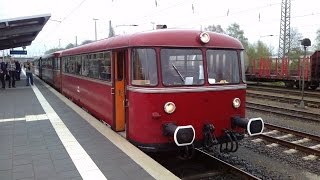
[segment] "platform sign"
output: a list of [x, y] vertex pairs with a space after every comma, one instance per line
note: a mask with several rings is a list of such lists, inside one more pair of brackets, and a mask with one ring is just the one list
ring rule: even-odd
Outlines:
[[10, 54], [13, 55], [27, 55], [27, 51], [23, 50], [10, 50]]

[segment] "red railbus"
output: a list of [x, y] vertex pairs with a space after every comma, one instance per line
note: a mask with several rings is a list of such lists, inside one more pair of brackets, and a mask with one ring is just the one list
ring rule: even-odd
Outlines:
[[176, 30], [165, 29], [113, 37], [63, 51], [59, 54], [61, 79], [61, 92], [75, 102], [86, 109], [96, 117], [110, 126], [114, 131], [121, 132], [132, 143], [144, 151], [165, 151], [181, 149], [189, 150], [195, 147], [204, 147], [208, 149], [220, 144], [222, 151], [236, 151], [238, 140], [242, 139], [246, 131], [251, 135], [261, 134], [264, 126], [262, 118], [246, 119], [245, 114], [246, 93], [244, 53], [242, 44], [237, 40], [229, 36], [211, 32], [204, 32], [193, 30]]

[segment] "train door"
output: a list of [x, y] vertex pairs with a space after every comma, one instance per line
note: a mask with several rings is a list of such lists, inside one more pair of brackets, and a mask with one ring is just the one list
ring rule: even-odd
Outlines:
[[115, 122], [115, 131], [124, 131], [125, 129], [125, 70], [124, 72], [125, 66], [125, 50], [115, 51], [115, 60], [114, 73], [115, 71], [114, 80], [114, 84], [115, 88], [114, 92], [115, 98], [114, 96], [115, 104]]

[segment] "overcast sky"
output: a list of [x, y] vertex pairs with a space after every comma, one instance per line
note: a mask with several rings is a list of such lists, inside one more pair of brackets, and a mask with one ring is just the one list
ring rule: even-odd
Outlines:
[[[279, 43], [281, 0], [225, 0], [221, 1], [215, 0], [23, 0], [0, 0], [0, 19], [9, 19], [24, 16], [28, 16], [44, 14], [52, 14], [50, 19], [32, 44], [33, 45], [27, 47], [28, 55], [32, 56], [41, 54], [46, 50], [59, 46], [59, 38], [61, 47], [65, 47], [68, 43], [74, 43], [77, 35], [78, 44], [87, 39], [95, 40], [94, 18], [99, 19], [97, 21], [97, 35], [98, 39], [107, 38], [109, 31], [108, 21], [111, 20], [117, 34], [131, 33], [150, 30], [153, 28], [153, 24], [167, 24], [168, 28], [177, 28], [200, 29], [212, 24], [216, 25], [220, 25], [225, 29], [232, 23], [238, 23], [251, 43], [253, 43], [260, 39], [268, 45], [278, 49]], [[317, 31], [320, 27], [319, 17], [320, 18], [319, 0], [291, 0], [291, 27], [296, 28], [305, 37], [310, 38], [313, 43]], [[120, 25], [130, 25], [136, 23], [136, 27]]]

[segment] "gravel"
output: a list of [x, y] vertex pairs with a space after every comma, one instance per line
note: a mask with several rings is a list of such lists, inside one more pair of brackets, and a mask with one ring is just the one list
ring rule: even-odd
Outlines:
[[[307, 154], [299, 152], [292, 154], [282, 152], [289, 149], [281, 146], [269, 148], [266, 145], [270, 143], [266, 141], [258, 142], [252, 142], [256, 137], [248, 137], [241, 141], [239, 150], [235, 153], [226, 154], [216, 153], [221, 159], [230, 163], [231, 164], [241, 168], [246, 171], [262, 179], [320, 179], [320, 162], [319, 158], [312, 160], [305, 160], [302, 158], [309, 155]], [[273, 124], [290, 128], [315, 135], [320, 136], [320, 124], [315, 122], [308, 122], [297, 119], [289, 118], [274, 115], [270, 113], [266, 113], [255, 111], [247, 110], [247, 117], [251, 118], [254, 117], [261, 117], [266, 122]], [[280, 106], [287, 106], [289, 104], [279, 103]]]

